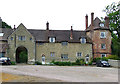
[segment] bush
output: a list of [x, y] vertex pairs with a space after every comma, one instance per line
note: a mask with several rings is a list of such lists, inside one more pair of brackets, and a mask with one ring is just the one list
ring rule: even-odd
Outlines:
[[11, 65], [16, 65], [16, 62], [15, 61], [11, 61]]
[[76, 65], [84, 65], [84, 59], [77, 59], [76, 61]]
[[63, 66], [69, 66], [73, 64], [70, 62], [60, 62], [58, 61], [53, 63], [56, 65]]
[[42, 63], [38, 61], [36, 61], [35, 64], [38, 65], [42, 65]]
[[108, 59], [119, 60], [120, 60], [120, 58], [116, 55], [109, 55], [111, 56], [107, 57]]

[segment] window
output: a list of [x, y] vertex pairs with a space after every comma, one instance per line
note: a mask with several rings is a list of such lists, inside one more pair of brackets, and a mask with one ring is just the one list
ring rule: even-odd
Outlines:
[[29, 39], [32, 40], [32, 38]]
[[0, 52], [0, 57], [5, 57], [5, 52]]
[[62, 42], [63, 47], [64, 46], [68, 45], [68, 42]]
[[102, 59], [104, 57], [106, 57], [106, 54], [101, 54]]
[[0, 36], [3, 36], [4, 34], [5, 33], [0, 33]]
[[25, 36], [18, 36], [19, 41], [25, 41], [26, 40]]
[[49, 42], [55, 42], [55, 38], [54, 37], [50, 37], [52, 38], [49, 38]]
[[106, 49], [106, 45], [105, 44], [101, 44], [101, 49]]
[[13, 40], [13, 37], [11, 37], [11, 40]]
[[100, 34], [100, 38], [105, 38], [106, 37], [105, 32], [101, 32]]
[[82, 55], [82, 53], [81, 52], [77, 52], [76, 56], [79, 57], [83, 56]]
[[50, 56], [53, 57], [55, 57], [55, 52], [50, 52]]
[[100, 27], [104, 27], [104, 23], [100, 23]]
[[61, 59], [68, 59], [68, 54], [61, 54]]
[[86, 40], [83, 36], [81, 39], [81, 43], [86, 43]]

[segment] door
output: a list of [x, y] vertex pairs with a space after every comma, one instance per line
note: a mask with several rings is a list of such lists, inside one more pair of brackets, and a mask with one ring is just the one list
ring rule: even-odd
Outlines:
[[42, 55], [42, 64], [45, 64], [45, 55]]

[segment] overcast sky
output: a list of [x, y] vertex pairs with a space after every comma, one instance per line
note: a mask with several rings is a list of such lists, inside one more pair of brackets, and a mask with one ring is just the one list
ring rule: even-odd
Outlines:
[[90, 25], [91, 12], [94, 12], [94, 16], [97, 17], [105, 17], [105, 13], [101, 11], [105, 8], [105, 7], [113, 2], [117, 2], [120, 0], [0, 0], [0, 17], [6, 22], [13, 27], [13, 25], [16, 25], [16, 27], [21, 23], [22, 23], [29, 29], [46, 29], [46, 23], [48, 20], [50, 27], [50, 29], [55, 30], [69, 30], [71, 25], [72, 27], [73, 25], [73, 29], [76, 30], [84, 30], [85, 28], [85, 15], [88, 14], [89, 22], [88, 22]]

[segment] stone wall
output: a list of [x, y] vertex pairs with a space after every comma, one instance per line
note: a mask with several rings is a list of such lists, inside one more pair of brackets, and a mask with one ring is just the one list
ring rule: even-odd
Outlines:
[[[74, 43], [68, 43], [68, 45], [64, 46], [60, 43], [43, 43], [42, 45], [38, 43], [37, 42], [36, 52], [37, 56], [37, 60], [41, 62], [42, 60], [42, 56], [44, 53], [46, 62], [51, 62], [52, 60], [59, 61], [70, 61], [75, 62], [75, 61], [77, 58], [76, 54], [78, 53], [76, 52], [81, 52], [82, 54], [83, 55], [79, 58], [81, 58], [85, 59], [85, 57], [88, 53], [90, 58], [92, 57], [92, 44], [88, 44]], [[66, 60], [62, 60], [61, 58], [61, 54], [68, 54], [68, 58], [70, 58]], [[53, 57], [50, 56], [50, 52], [54, 52], [55, 54], [55, 56]], [[90, 62], [90, 59], [89, 60]]]
[[112, 67], [119, 67], [120, 69], [120, 60], [114, 60], [108, 59], [108, 61]]

